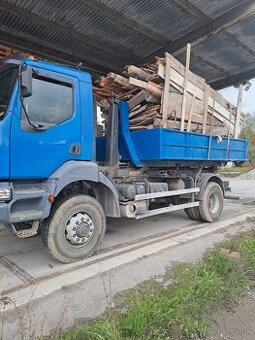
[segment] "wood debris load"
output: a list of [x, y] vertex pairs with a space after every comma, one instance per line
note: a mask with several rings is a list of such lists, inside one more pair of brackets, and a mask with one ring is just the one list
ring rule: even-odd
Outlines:
[[[170, 54], [166, 53], [164, 58], [155, 57], [155, 63], [151, 64], [144, 64], [139, 67], [132, 65], [127, 65], [123, 70], [122, 74], [110, 73], [96, 81], [93, 87], [94, 96], [98, 104], [102, 109], [106, 127], [109, 115], [109, 108], [113, 98], [127, 101], [129, 106], [129, 121], [131, 130], [138, 130], [156, 127], [160, 127], [176, 129], [180, 130], [225, 136], [234, 136], [236, 124], [242, 124], [244, 120], [244, 114], [237, 115], [237, 108], [226, 100], [221, 94], [210, 87], [204, 79], [192, 73], [189, 69], [190, 45], [188, 44], [187, 48], [186, 67]], [[240, 116], [240, 121], [237, 121], [237, 116]]]
[[1, 45], [0, 46], [0, 58], [6, 57], [13, 53], [13, 50], [5, 46]]

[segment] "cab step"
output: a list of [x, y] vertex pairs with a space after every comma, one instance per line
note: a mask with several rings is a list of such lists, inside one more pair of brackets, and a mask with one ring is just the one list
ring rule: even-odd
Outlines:
[[21, 239], [28, 238], [34, 236], [38, 233], [39, 223], [39, 221], [33, 221], [32, 226], [31, 228], [17, 231], [17, 230], [13, 224], [10, 225], [11, 229], [11, 232], [16, 236]]

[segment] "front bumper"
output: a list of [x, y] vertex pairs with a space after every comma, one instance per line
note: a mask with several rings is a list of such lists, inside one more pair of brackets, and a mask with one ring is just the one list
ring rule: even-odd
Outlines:
[[12, 223], [8, 221], [10, 220], [9, 218], [9, 208], [7, 203], [0, 203], [0, 222], [3, 223]]
[[11, 200], [4, 202], [0, 200], [0, 223], [10, 224], [15, 223], [25, 222], [37, 220], [42, 220], [49, 216], [51, 204], [48, 200], [48, 194], [47, 185], [44, 183], [20, 183], [1, 183], [0, 188], [11, 188], [12, 196]]
[[0, 185], [0, 192], [2, 192], [2, 193], [7, 190], [9, 190], [11, 194], [9, 198], [4, 198], [4, 194], [0, 199], [0, 222], [3, 223], [9, 223], [10, 207], [9, 205], [11, 201], [12, 197], [12, 185], [8, 182], [1, 182]]

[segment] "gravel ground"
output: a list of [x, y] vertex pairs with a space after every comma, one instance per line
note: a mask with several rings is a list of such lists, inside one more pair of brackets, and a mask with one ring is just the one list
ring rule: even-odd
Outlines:
[[253, 292], [249, 292], [248, 296], [244, 298], [234, 310], [233, 312], [221, 312], [213, 316], [213, 325], [211, 335], [208, 339], [213, 340], [220, 340], [218, 339], [227, 340], [255, 340], [255, 291]]

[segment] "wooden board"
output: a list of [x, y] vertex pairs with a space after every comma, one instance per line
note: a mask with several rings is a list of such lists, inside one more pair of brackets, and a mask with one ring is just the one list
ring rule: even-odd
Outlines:
[[221, 94], [210, 87], [203, 78], [198, 76], [190, 71], [189, 65], [190, 61], [190, 44], [187, 44], [186, 65], [182, 64], [170, 54], [166, 52], [164, 58], [156, 57], [156, 62], [153, 64], [145, 64], [141, 66], [127, 65], [124, 69], [122, 75], [111, 73], [103, 77], [98, 81], [94, 91], [95, 96], [97, 100], [101, 97], [103, 102], [102, 107], [108, 108], [111, 100], [114, 98], [128, 101], [130, 113], [130, 129], [150, 128], [154, 126], [169, 127], [189, 131], [196, 131], [201, 133], [220, 134], [224, 136], [237, 136], [237, 126], [244, 123], [245, 115], [233, 105], [226, 100]]

